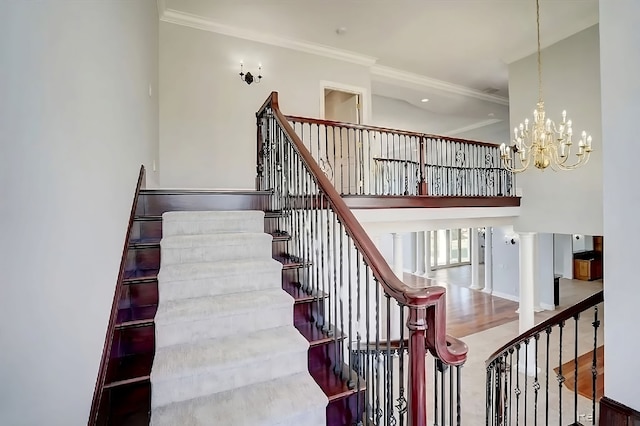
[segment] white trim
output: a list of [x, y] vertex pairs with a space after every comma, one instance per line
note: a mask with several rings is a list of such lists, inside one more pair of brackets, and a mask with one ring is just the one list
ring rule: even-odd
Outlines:
[[371, 66], [371, 75], [383, 78], [377, 80], [391, 80], [404, 82], [457, 94], [474, 98], [502, 105], [509, 105], [509, 100], [505, 97], [492, 94], [488, 94], [481, 91], [448, 82], [409, 72], [386, 66], [376, 65]]
[[342, 49], [335, 48], [328, 46], [309, 42], [292, 40], [281, 37], [229, 25], [214, 21], [206, 17], [167, 8], [163, 0], [158, 0], [158, 8], [162, 7], [162, 11], [159, 15], [161, 21], [225, 35], [252, 41], [295, 50], [370, 67], [375, 64], [377, 58]]
[[554, 305], [545, 303], [540, 303], [540, 305], [539, 307], [544, 310], [552, 311], [556, 310], [556, 307]]
[[501, 292], [498, 292], [494, 290], [492, 294], [492, 296], [498, 297], [504, 299], [516, 302], [519, 302], [519, 297], [509, 294]]
[[504, 121], [500, 119], [489, 119], [477, 122], [470, 125], [455, 129], [443, 133], [448, 136], [453, 136], [473, 130], [487, 126]]
[[377, 65], [378, 58], [356, 52], [307, 41], [295, 40], [217, 22], [203, 16], [180, 11], [166, 7], [165, 0], [157, 0], [158, 13], [160, 21], [166, 22], [252, 41], [294, 50], [369, 67], [372, 75], [382, 80], [391, 80], [397, 84], [398, 81], [470, 97], [502, 105], [510, 105], [507, 97], [490, 94], [471, 88], [386, 66]]
[[325, 119], [325, 89], [331, 89], [349, 93], [357, 94], [361, 96], [361, 101], [363, 105], [362, 109], [361, 124], [367, 125], [371, 123], [371, 96], [370, 92], [367, 88], [355, 86], [347, 84], [324, 80], [320, 80], [320, 94], [319, 99], [320, 105], [319, 116], [321, 119]]

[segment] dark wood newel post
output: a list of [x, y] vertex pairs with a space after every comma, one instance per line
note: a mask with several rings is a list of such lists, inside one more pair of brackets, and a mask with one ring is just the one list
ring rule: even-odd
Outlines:
[[425, 305], [419, 307], [410, 307], [407, 323], [409, 330], [409, 386], [410, 388], [408, 406], [409, 404], [409, 426], [427, 426], [426, 398], [426, 377], [425, 373], [426, 351], [427, 309]]
[[426, 138], [422, 135], [419, 142], [419, 154], [418, 167], [419, 171], [418, 194], [421, 195], [428, 195], [427, 184], [425, 177], [426, 157]]

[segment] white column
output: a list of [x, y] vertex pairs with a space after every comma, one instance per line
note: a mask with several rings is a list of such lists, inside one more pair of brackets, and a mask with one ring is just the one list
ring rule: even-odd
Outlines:
[[426, 231], [425, 234], [425, 272], [424, 276], [426, 277], [430, 277], [431, 275], [431, 239], [431, 231]]
[[421, 231], [416, 233], [416, 267], [415, 274], [421, 276], [425, 275], [425, 232]]
[[479, 239], [478, 232], [476, 228], [471, 228], [470, 232], [471, 236], [471, 284], [470, 289], [481, 289], [479, 281]]
[[[535, 325], [534, 311], [535, 313], [535, 283], [536, 255], [536, 233], [528, 232], [519, 233], [519, 253], [520, 271], [519, 294], [520, 303], [519, 310], [519, 332], [523, 333]], [[525, 368], [524, 359], [524, 353], [520, 355], [521, 361], [520, 370], [525, 371], [529, 375], [535, 375], [534, 349], [534, 345], [529, 344], [529, 365]]]
[[393, 270], [397, 277], [402, 280], [403, 276], [404, 263], [403, 256], [402, 235], [398, 233], [392, 233], [393, 241]]
[[534, 326], [535, 288], [535, 233], [527, 232], [519, 233], [519, 253], [520, 271], [519, 294], [520, 303], [519, 304], [519, 332], [521, 333]]
[[483, 292], [490, 294], [492, 294], [493, 288], [493, 277], [492, 270], [493, 264], [492, 253], [493, 247], [492, 243], [493, 239], [493, 231], [491, 227], [486, 227], [485, 229], [484, 270], [484, 275], [485, 279]]

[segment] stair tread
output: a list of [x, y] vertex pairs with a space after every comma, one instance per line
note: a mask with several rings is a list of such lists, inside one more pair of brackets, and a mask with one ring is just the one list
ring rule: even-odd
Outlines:
[[154, 357], [154, 353], [139, 353], [111, 359], [108, 366], [105, 383], [106, 389], [142, 381], [149, 380], [152, 365]]
[[251, 314], [259, 307], [267, 306], [277, 308], [291, 306], [293, 301], [291, 297], [278, 288], [245, 292], [232, 293], [210, 296], [161, 301], [156, 316], [156, 323], [163, 324], [172, 322], [189, 321], [200, 319], [209, 319], [244, 313]]
[[274, 242], [290, 241], [292, 237], [291, 236], [288, 232], [275, 230], [277, 231], [272, 231], [268, 233], [272, 236]]
[[148, 324], [152, 324], [157, 310], [157, 304], [152, 305], [137, 306], [118, 309], [116, 320], [116, 327], [120, 328], [134, 326], [139, 326]]
[[262, 360], [278, 359], [278, 355], [300, 351], [307, 352], [308, 344], [292, 326], [287, 326], [263, 330], [247, 334], [227, 336], [219, 338], [209, 339], [193, 343], [178, 344], [157, 349], [152, 374], [155, 381], [170, 380], [187, 374], [191, 375], [197, 372], [212, 371], [222, 366], [241, 365]]
[[[316, 411], [320, 421], [324, 422], [324, 417], [327, 398], [311, 377], [305, 373], [299, 373], [279, 378], [266, 382], [254, 384], [197, 398], [156, 407], [152, 412], [152, 425], [157, 426], [168, 426], [194, 424], [212, 424], [212, 419], [224, 419], [224, 423], [237, 426], [252, 426], [262, 424], [267, 419], [272, 419], [272, 425], [289, 425], [302, 414], [306, 414], [312, 411]], [[304, 398], [291, 398], [291, 395], [304, 395]], [[312, 422], [307, 424], [318, 425]]]
[[226, 277], [230, 277], [238, 275], [238, 270], [242, 273], [262, 273], [276, 268], [281, 269], [282, 265], [274, 259], [269, 258], [263, 259], [251, 259], [247, 260], [241, 259], [210, 262], [196, 262], [192, 263], [163, 265], [163, 270], [159, 274], [159, 278], [163, 281], [185, 281], [194, 279], [193, 270], [197, 268], [197, 279], [203, 279], [222, 276]]
[[145, 237], [141, 238], [131, 239], [129, 242], [129, 248], [137, 248], [160, 247], [160, 237]]
[[[347, 381], [343, 380], [341, 376], [334, 373], [331, 369], [322, 367], [308, 371], [325, 394], [330, 402], [336, 400], [349, 396], [355, 393], [366, 389], [366, 384], [363, 379], [358, 377], [353, 371], [351, 377], [354, 387], [352, 388], [349, 387]], [[343, 367], [345, 371], [349, 368], [345, 365]]]
[[226, 232], [222, 233], [199, 234], [191, 235], [173, 235], [162, 238], [161, 245], [162, 249], [186, 249], [200, 247], [238, 246], [246, 246], [263, 242], [271, 244], [272, 240], [271, 235], [261, 232]]
[[294, 256], [284, 253], [279, 254], [272, 257], [283, 265], [283, 269], [290, 269], [307, 267], [311, 265], [312, 263], [296, 256]]
[[335, 340], [341, 340], [347, 337], [346, 335], [340, 331], [332, 327], [331, 329], [336, 336], [327, 334], [321, 329], [317, 327], [315, 323], [307, 322], [303, 323], [297, 324], [295, 326], [300, 333], [309, 343], [310, 347], [318, 346], [329, 343]]
[[315, 291], [310, 294], [306, 292], [298, 282], [288, 280], [283, 277], [283, 282], [282, 286], [283, 290], [294, 298], [294, 303], [298, 304], [301, 303], [308, 303], [320, 299], [324, 299], [328, 297], [328, 294], [320, 291]]
[[151, 270], [137, 270], [125, 271], [123, 278], [123, 284], [127, 285], [129, 284], [147, 282], [156, 282], [159, 271], [158, 269], [153, 269]]

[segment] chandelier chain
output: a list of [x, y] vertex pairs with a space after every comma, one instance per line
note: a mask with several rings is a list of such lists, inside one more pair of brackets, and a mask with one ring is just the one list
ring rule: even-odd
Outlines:
[[536, 0], [536, 14], [537, 36], [537, 55], [538, 77], [539, 98], [539, 102], [543, 102], [542, 78], [541, 50], [540, 33], [540, 13], [539, 0]]

